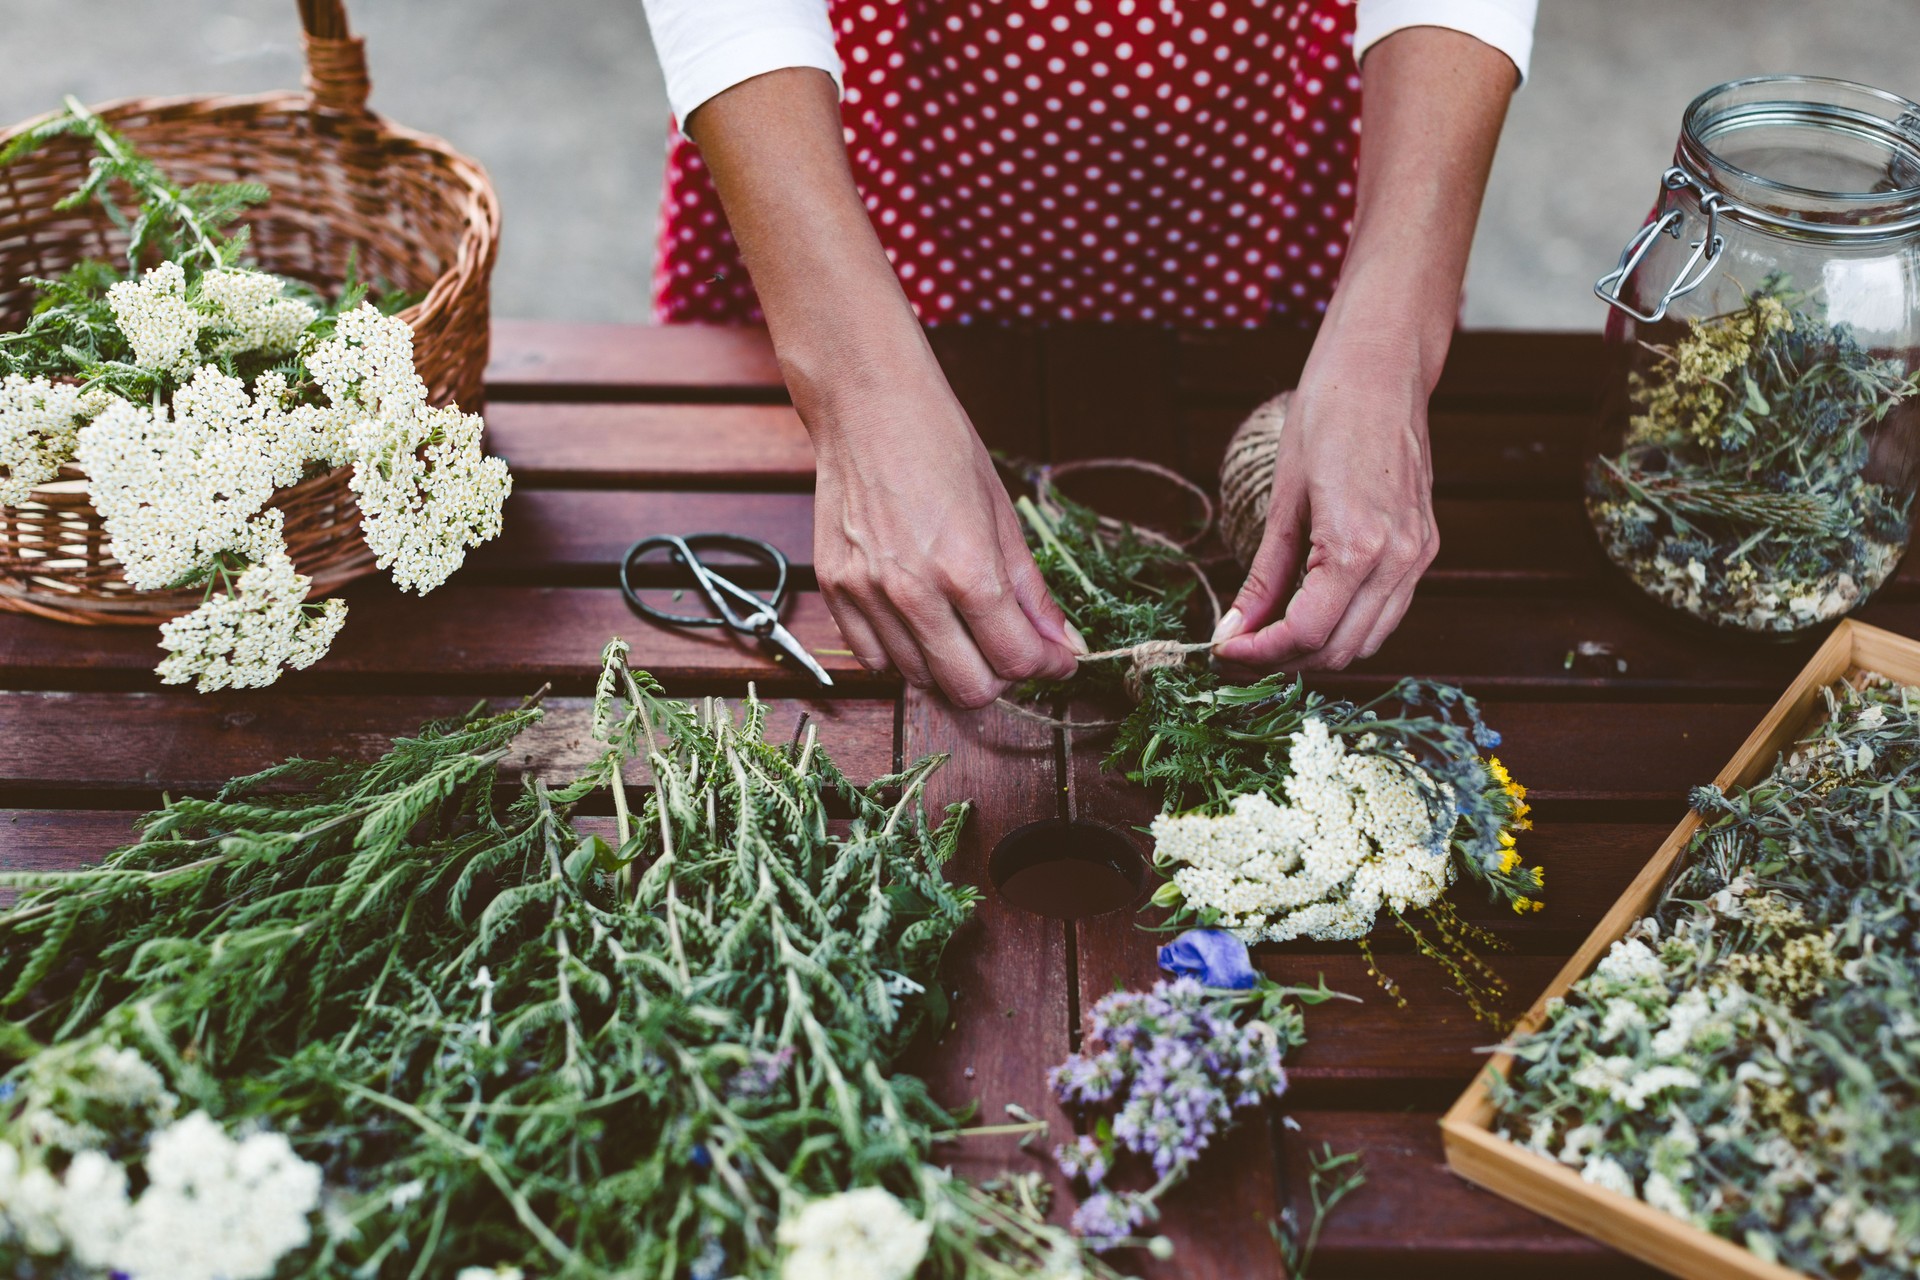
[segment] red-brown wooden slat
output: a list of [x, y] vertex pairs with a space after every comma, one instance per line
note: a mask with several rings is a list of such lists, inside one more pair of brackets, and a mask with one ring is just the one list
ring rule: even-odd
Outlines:
[[[1574, 333], [1463, 332], [1455, 335], [1434, 399], [1441, 404], [1462, 401], [1580, 407], [1591, 403], [1597, 394], [1603, 366], [1603, 348], [1598, 336]], [[1177, 334], [1177, 385], [1181, 395], [1192, 398], [1266, 396], [1296, 384], [1312, 340], [1300, 331], [1220, 329]]]
[[[1433, 411], [1429, 420], [1436, 493], [1446, 496], [1578, 499], [1593, 424], [1590, 414], [1482, 409]], [[1249, 398], [1245, 403], [1187, 408], [1177, 416], [1183, 446], [1178, 465], [1188, 474], [1213, 486], [1229, 437], [1258, 401]]]
[[1400, 1280], [1415, 1276], [1470, 1276], [1501, 1280], [1649, 1280], [1658, 1273], [1566, 1228], [1454, 1176], [1445, 1166], [1436, 1114], [1383, 1109], [1376, 1111], [1293, 1111], [1298, 1130], [1287, 1129], [1284, 1140], [1288, 1201], [1303, 1228], [1310, 1219], [1310, 1158], [1330, 1146], [1335, 1155], [1358, 1150], [1366, 1163], [1367, 1184], [1341, 1203], [1325, 1224], [1312, 1276]]
[[812, 447], [794, 410], [783, 405], [503, 402], [490, 405], [487, 414], [487, 448], [507, 460], [520, 487], [682, 487], [811, 490], [814, 470]]
[[[482, 575], [530, 576], [545, 571], [567, 574], [612, 573], [625, 549], [641, 535], [658, 532], [727, 531], [772, 541], [799, 567], [811, 566], [812, 506], [810, 495], [796, 492], [752, 492], [645, 488], [559, 489], [532, 487], [523, 482], [509, 500], [502, 536], [472, 551], [460, 582]], [[1440, 499], [1436, 504], [1442, 551], [1425, 579], [1429, 589], [1450, 591], [1569, 590], [1591, 585], [1602, 563], [1577, 504], [1557, 501]]]
[[[955, 995], [949, 1028], [915, 1055], [906, 1067], [927, 1079], [937, 1099], [952, 1107], [978, 1102], [977, 1125], [1010, 1123], [1009, 1102], [1050, 1123], [1050, 1133], [1021, 1149], [1014, 1137], [984, 1136], [964, 1138], [941, 1153], [959, 1171], [978, 1180], [1007, 1169], [1054, 1172], [1049, 1152], [1072, 1131], [1047, 1088], [1046, 1073], [1068, 1053], [1069, 997], [1066, 985], [1066, 933], [1061, 923], [1018, 912], [987, 889], [974, 918], [950, 944], [941, 972]], [[985, 885], [988, 853], [1007, 832], [1053, 804], [1057, 785], [1052, 733], [1029, 723], [986, 712], [961, 712], [916, 690], [907, 691], [902, 726], [902, 755], [908, 761], [936, 752], [950, 753], [949, 762], [929, 783], [925, 800], [931, 813], [960, 800], [974, 804], [959, 849], [946, 871], [954, 881]]]
[[[1369, 976], [1365, 959], [1357, 955], [1273, 953], [1263, 949], [1255, 952], [1260, 969], [1278, 982], [1311, 987], [1324, 977], [1327, 987], [1359, 999], [1331, 1001], [1307, 1010], [1307, 1044], [1288, 1060], [1294, 1086], [1349, 1086], [1362, 1082], [1466, 1081], [1485, 1060], [1480, 1050], [1500, 1042], [1501, 1032], [1476, 1018], [1437, 961], [1413, 954], [1381, 955], [1378, 968], [1399, 987], [1408, 1004], [1403, 1009]], [[1484, 957], [1510, 988], [1502, 1009], [1511, 1016], [1523, 1012], [1564, 963], [1566, 957], [1487, 953]], [[1376, 927], [1384, 935], [1395, 927], [1389, 919]]]
[[611, 585], [625, 551], [641, 537], [664, 533], [728, 532], [771, 542], [799, 569], [810, 572], [812, 557], [812, 500], [809, 494], [658, 490], [557, 490], [520, 488], [508, 500], [502, 536], [472, 551], [458, 582], [467, 583], [486, 576], [552, 580], [554, 574]]
[[[293, 756], [371, 759], [428, 720], [462, 714], [475, 705], [474, 697], [348, 694], [303, 694], [276, 690], [200, 695], [189, 692], [142, 693], [0, 692], [0, 793], [17, 806], [33, 807], [39, 793], [112, 792], [147, 796], [162, 790], [203, 791]], [[805, 711], [817, 726], [821, 742], [850, 776], [866, 780], [892, 771], [894, 754], [894, 702], [890, 699], [846, 699], [826, 701], [769, 700], [769, 734], [785, 738]], [[504, 769], [553, 777], [574, 777], [598, 755], [590, 730], [590, 700], [550, 696], [544, 721], [524, 733]], [[513, 699], [494, 699], [490, 706], [515, 706]]]
[[[425, 597], [406, 595], [380, 579], [348, 587], [349, 620], [328, 656], [313, 668], [283, 677], [281, 689], [364, 687], [368, 681], [402, 681], [407, 686], [537, 688], [543, 681], [590, 682], [599, 671], [599, 653], [610, 636], [629, 639], [633, 664], [651, 671], [672, 690], [759, 681], [764, 688], [818, 689], [804, 669], [769, 655], [774, 651], [724, 628], [669, 627], [634, 616], [616, 588], [467, 586], [456, 581]], [[150, 670], [160, 658], [155, 632], [144, 628], [100, 628], [87, 632], [84, 645], [67, 626], [21, 615], [0, 615], [0, 665], [15, 685], [110, 680], [124, 686], [159, 687]], [[822, 599], [801, 592], [782, 614], [787, 626], [846, 691], [891, 688], [891, 679], [870, 674], [848, 655]], [[690, 599], [675, 603], [661, 590], [660, 604], [696, 612]]]
[[[1241, 1113], [1236, 1128], [1209, 1148], [1187, 1183], [1167, 1196], [1159, 1229], [1174, 1243], [1174, 1257], [1164, 1262], [1145, 1257], [1129, 1258], [1129, 1265], [1151, 1280], [1233, 1280], [1262, 1276], [1282, 1278], [1285, 1269], [1267, 1226], [1280, 1202], [1275, 1145], [1268, 1112], [1257, 1109]], [[1118, 985], [1135, 990], [1147, 989], [1161, 975], [1156, 961], [1160, 937], [1140, 930], [1141, 918], [1132, 910], [1119, 910], [1075, 922], [1078, 991], [1083, 1020], [1092, 1005]], [[1123, 830], [1147, 823], [1158, 808], [1155, 797], [1146, 790], [1128, 785], [1100, 767], [1101, 752], [1091, 743], [1082, 743], [1073, 751], [1070, 778], [1073, 817]], [[1143, 851], [1151, 846], [1145, 837], [1134, 836]]]
[[486, 376], [489, 401], [574, 398], [735, 399], [784, 395], [784, 387], [765, 329], [686, 325], [664, 326], [499, 320], [493, 323], [491, 357]]

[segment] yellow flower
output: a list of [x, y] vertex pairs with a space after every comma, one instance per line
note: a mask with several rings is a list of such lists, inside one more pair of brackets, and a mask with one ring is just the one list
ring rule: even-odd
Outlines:
[[1495, 780], [1503, 789], [1511, 787], [1513, 781], [1509, 772], [1497, 757], [1489, 757], [1487, 761], [1488, 768]]
[[1537, 904], [1531, 899], [1523, 895], [1515, 898], [1513, 904], [1513, 908], [1516, 914], [1524, 915], [1530, 910], [1535, 908]]
[[1502, 830], [1498, 835], [1498, 839], [1502, 848], [1509, 849], [1513, 848], [1515, 844], [1515, 838], [1511, 832], [1507, 830]]
[[1537, 885], [1544, 886], [1544, 868], [1541, 866], [1536, 866], [1531, 869]]
[[1535, 912], [1544, 911], [1545, 904], [1543, 900], [1530, 900], [1530, 909]]
[[1510, 872], [1520, 861], [1520, 856], [1511, 846], [1503, 850], [1500, 868], [1502, 873]]

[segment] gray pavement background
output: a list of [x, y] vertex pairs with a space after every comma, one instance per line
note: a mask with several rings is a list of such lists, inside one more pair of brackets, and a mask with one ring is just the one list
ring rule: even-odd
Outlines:
[[[1474, 326], [1591, 329], [1603, 318], [1589, 288], [1649, 206], [1687, 101], [1702, 88], [1739, 75], [1790, 70], [1849, 77], [1911, 96], [1920, 95], [1920, 0], [1543, 0], [1532, 82], [1515, 99], [1470, 268], [1465, 318]], [[356, 28], [367, 37], [377, 108], [403, 123], [443, 135], [490, 167], [507, 221], [494, 294], [501, 315], [602, 320], [644, 320], [667, 112], [638, 0], [348, 0]], [[88, 101], [141, 94], [253, 91], [299, 85], [299, 46], [292, 0], [0, 0], [0, 122], [51, 109], [69, 91]]]

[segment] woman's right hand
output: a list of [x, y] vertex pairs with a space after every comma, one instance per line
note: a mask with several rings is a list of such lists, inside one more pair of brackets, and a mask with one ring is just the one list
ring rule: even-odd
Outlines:
[[917, 688], [937, 687], [963, 707], [985, 706], [1021, 680], [1068, 678], [1087, 647], [1051, 597], [1029, 551], [1008, 495], [964, 411], [935, 367], [877, 385], [825, 387], [803, 410], [816, 448], [815, 567], [822, 593], [853, 653], [870, 670], [892, 665]]
[[787, 67], [737, 84], [699, 106], [688, 123], [714, 180], [753, 279], [792, 398], [813, 440], [817, 462], [815, 565], [821, 590], [852, 651], [870, 669], [892, 665], [916, 687], [938, 687], [961, 706], [984, 706], [1023, 678], [1066, 678], [1085, 648], [1046, 589], [990, 459], [945, 379], [872, 228], [848, 168], [835, 88], [825, 72]]

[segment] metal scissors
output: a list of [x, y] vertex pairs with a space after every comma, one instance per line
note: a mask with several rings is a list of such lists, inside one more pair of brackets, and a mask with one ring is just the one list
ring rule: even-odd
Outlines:
[[[723, 626], [773, 645], [811, 673], [823, 687], [835, 684], [828, 673], [778, 618], [789, 586], [789, 563], [785, 555], [769, 543], [755, 538], [723, 533], [657, 535], [641, 539], [628, 549], [620, 568], [621, 590], [631, 609], [652, 621], [678, 626], [701, 627]], [[634, 567], [651, 552], [667, 550], [670, 564], [686, 568], [714, 611], [710, 614], [675, 614], [653, 606], [639, 596], [631, 580]], [[740, 586], [703, 563], [701, 551], [731, 551], [772, 567], [776, 579], [770, 594], [764, 597]]]

